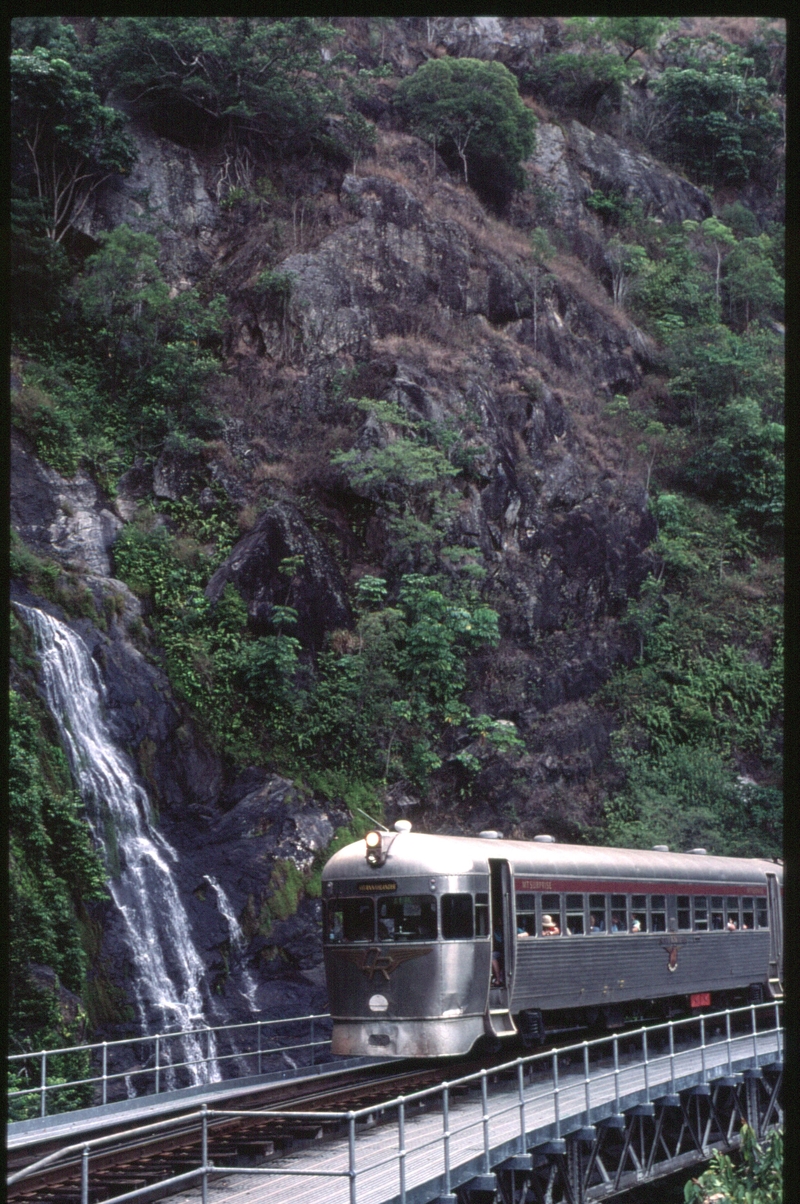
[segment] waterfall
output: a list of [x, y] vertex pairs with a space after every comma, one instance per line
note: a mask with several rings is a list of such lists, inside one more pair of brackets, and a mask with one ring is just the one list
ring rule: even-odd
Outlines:
[[219, 909], [229, 928], [232, 953], [236, 953], [240, 963], [241, 974], [244, 985], [244, 993], [252, 1014], [257, 1011], [256, 997], [257, 984], [244, 961], [246, 946], [244, 934], [234, 912], [227, 894], [213, 875], [204, 875], [204, 878], [214, 890], [216, 895]]
[[[177, 862], [177, 852], [152, 825], [149, 801], [128, 756], [114, 744], [102, 714], [106, 688], [84, 642], [71, 629], [40, 610], [16, 604], [36, 635], [47, 704], [55, 719], [96, 840], [103, 849], [109, 874], [107, 886], [124, 922], [125, 937], [137, 972], [133, 988], [143, 1033], [197, 1029], [206, 1026], [201, 988], [206, 969], [193, 943], [187, 918], [171, 867]], [[207, 1051], [201, 1049], [199, 1035], [185, 1034], [161, 1045], [179, 1045], [181, 1062], [189, 1063], [188, 1072], [193, 1084], [220, 1080], [214, 1034], [207, 1032]], [[168, 1086], [177, 1085], [172, 1066], [166, 1068]]]

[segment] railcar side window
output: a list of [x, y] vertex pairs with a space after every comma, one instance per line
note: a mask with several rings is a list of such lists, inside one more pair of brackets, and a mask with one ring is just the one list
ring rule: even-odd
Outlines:
[[435, 940], [437, 934], [436, 911], [436, 899], [429, 896], [394, 896], [389, 898], [383, 898], [378, 901], [378, 939], [382, 941], [427, 940]]
[[482, 893], [478, 892], [475, 897], [475, 935], [478, 937], [489, 937], [489, 900], [488, 893]]
[[725, 913], [726, 911], [726, 929], [729, 931], [734, 931], [740, 928], [739, 902], [739, 898], [726, 898]]
[[715, 931], [720, 931], [724, 929], [724, 902], [723, 897], [715, 897], [711, 896], [711, 929]]
[[677, 895], [677, 926], [679, 930], [690, 930], [692, 926], [691, 921], [690, 897]]
[[656, 932], [666, 932], [666, 900], [664, 895], [653, 895], [650, 900], [651, 922], [651, 931]]
[[627, 920], [627, 895], [611, 895], [611, 933], [618, 933], [627, 932], [628, 927]]
[[756, 926], [761, 929], [769, 928], [767, 906], [767, 898], [758, 898], [756, 901]]
[[561, 900], [559, 894], [542, 894], [542, 935], [547, 936], [557, 936], [561, 934]]
[[631, 920], [630, 929], [632, 933], [647, 932], [647, 897], [644, 895], [632, 895], [631, 900]]
[[516, 893], [517, 937], [535, 936], [536, 932], [535, 915], [535, 895], [526, 893]]
[[355, 898], [342, 898], [328, 901], [326, 933], [328, 942], [332, 943], [374, 941], [374, 903], [373, 899]]
[[583, 894], [567, 894], [566, 899], [566, 930], [568, 935], [583, 935], [585, 930], [584, 903]]
[[589, 908], [590, 912], [589, 923], [589, 934], [607, 932], [606, 917], [606, 899], [605, 895], [598, 895], [594, 894], [589, 896]]
[[708, 931], [708, 896], [694, 896], [694, 929], [700, 931]]
[[742, 898], [742, 929], [751, 931], [755, 928], [754, 911], [754, 902], [752, 898]]
[[466, 893], [444, 894], [442, 898], [442, 935], [445, 940], [456, 939], [472, 939], [474, 934], [473, 925], [473, 900], [471, 895]]

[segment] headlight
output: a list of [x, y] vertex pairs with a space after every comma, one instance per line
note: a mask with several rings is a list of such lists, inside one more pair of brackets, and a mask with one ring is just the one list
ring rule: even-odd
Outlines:
[[366, 859], [369, 865], [376, 867], [383, 865], [386, 859], [386, 853], [383, 848], [382, 841], [382, 836], [380, 832], [376, 830], [371, 830], [365, 835], [366, 853]]

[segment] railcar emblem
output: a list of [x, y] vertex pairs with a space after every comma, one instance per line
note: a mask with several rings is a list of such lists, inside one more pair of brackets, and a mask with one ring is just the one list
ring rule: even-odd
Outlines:
[[668, 970], [672, 972], [676, 971], [678, 966], [678, 952], [679, 948], [687, 943], [687, 938], [671, 935], [663, 939], [658, 943], [668, 952]]
[[402, 949], [394, 950], [390, 953], [374, 946], [362, 951], [349, 950], [343, 952], [345, 957], [352, 962], [372, 981], [376, 974], [383, 975], [384, 980], [389, 981], [391, 975], [398, 966], [413, 959], [428, 955], [431, 951], [430, 947], [419, 949]]

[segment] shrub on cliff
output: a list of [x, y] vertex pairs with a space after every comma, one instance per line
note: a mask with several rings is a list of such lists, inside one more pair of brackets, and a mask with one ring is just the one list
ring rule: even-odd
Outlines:
[[323, 58], [321, 51], [337, 31], [313, 17], [163, 17], [108, 17], [99, 23], [96, 57], [102, 77], [163, 135], [193, 144], [226, 140], [227, 146], [259, 155], [265, 149], [280, 154], [303, 152], [323, 131], [324, 118], [335, 102], [336, 55]]
[[506, 203], [513, 189], [522, 187], [523, 179], [520, 164], [533, 150], [536, 119], [520, 98], [516, 79], [503, 64], [467, 58], [444, 58], [427, 61], [412, 75], [402, 81], [395, 95], [396, 108], [408, 126], [434, 146], [453, 167], [460, 163], [465, 183], [471, 184], [486, 200], [499, 207]]

